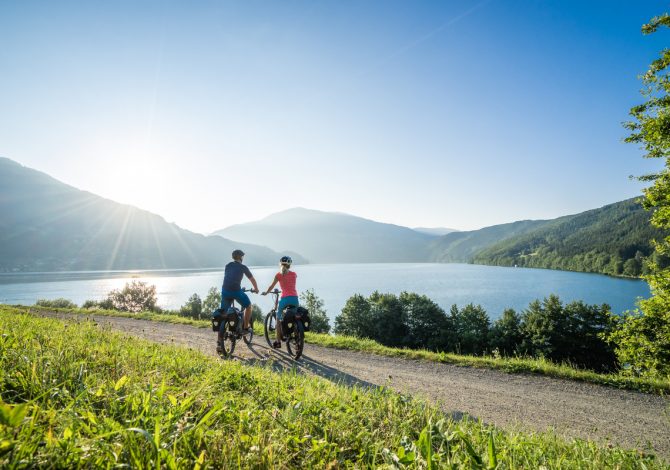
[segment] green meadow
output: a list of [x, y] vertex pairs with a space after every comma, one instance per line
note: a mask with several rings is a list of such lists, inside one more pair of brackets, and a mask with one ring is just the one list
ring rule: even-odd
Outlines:
[[[575, 367], [569, 363], [559, 364], [543, 358], [522, 357], [476, 356], [412, 349], [387, 347], [372, 340], [340, 335], [310, 333], [306, 333], [306, 343], [332, 348], [353, 350], [386, 356], [446, 363], [462, 366], [494, 369], [512, 373], [528, 373], [573, 380], [656, 394], [668, 394], [670, 390], [670, 378], [639, 377], [624, 372], [618, 373], [600, 373]], [[31, 307], [1, 307], [24, 312], [57, 311], [63, 313], [90, 315], [114, 316], [189, 325], [208, 329], [211, 325], [207, 320], [196, 320], [175, 315], [150, 312], [133, 313], [107, 310], [67, 309]], [[263, 328], [260, 322], [255, 322], [255, 331], [257, 335], [263, 335]]]
[[292, 372], [276, 373], [271, 367], [224, 361], [187, 349], [156, 344], [102, 329], [91, 322], [73, 323], [35, 316], [20, 308], [2, 307], [0, 313], [0, 466], [4, 468], [88, 468], [92, 467], [215, 468], [340, 468], [357, 467], [426, 468], [668, 468], [652, 455], [581, 440], [569, 441], [550, 433], [506, 432], [470, 419], [454, 420], [431, 405], [384, 389], [349, 387]]

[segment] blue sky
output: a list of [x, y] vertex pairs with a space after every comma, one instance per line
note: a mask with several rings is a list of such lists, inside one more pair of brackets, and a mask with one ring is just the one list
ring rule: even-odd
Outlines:
[[204, 233], [296, 206], [347, 213], [407, 226], [443, 226], [470, 229], [522, 219], [551, 218], [590, 209], [640, 194], [641, 184], [627, 178], [659, 167], [661, 163], [642, 159], [640, 150], [623, 142], [628, 109], [641, 101], [639, 75], [668, 42], [669, 32], [643, 37], [639, 27], [652, 16], [669, 10], [667, 1], [551, 1], [515, 0], [416, 2], [399, 1], [265, 2], [198, 2], [136, 1], [130, 2], [4, 1], [0, 4], [0, 155], [40, 170], [78, 188], [155, 212], [186, 228]]

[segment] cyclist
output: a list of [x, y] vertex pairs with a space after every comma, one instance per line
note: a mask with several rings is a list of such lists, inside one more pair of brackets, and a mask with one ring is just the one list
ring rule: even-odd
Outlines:
[[247, 266], [242, 263], [245, 253], [241, 250], [237, 249], [232, 252], [232, 257], [233, 261], [228, 263], [225, 267], [224, 279], [222, 286], [222, 296], [221, 309], [226, 312], [234, 300], [238, 302], [244, 311], [244, 332], [248, 332], [249, 328], [252, 310], [249, 298], [241, 288], [241, 283], [243, 276], [247, 277], [253, 286], [251, 292], [258, 293], [258, 287], [255, 279]]
[[291, 305], [298, 307], [299, 301], [296, 286], [297, 274], [289, 268], [291, 268], [292, 260], [290, 256], [283, 256], [280, 260], [280, 270], [275, 276], [271, 284], [262, 295], [267, 295], [279, 281], [282, 293], [277, 312], [276, 339], [273, 344], [273, 348], [277, 349], [281, 348], [281, 337], [282, 339], [281, 325], [283, 318], [283, 309]]

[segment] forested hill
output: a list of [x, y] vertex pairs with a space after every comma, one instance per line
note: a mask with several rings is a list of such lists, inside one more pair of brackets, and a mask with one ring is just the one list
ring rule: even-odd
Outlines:
[[528, 232], [502, 240], [476, 253], [472, 259], [474, 263], [504, 266], [534, 267], [589, 272], [595, 272], [613, 275], [638, 276], [643, 273], [644, 268], [642, 260], [653, 253], [651, 239], [663, 237], [663, 233], [649, 224], [650, 213], [642, 208], [637, 197], [578, 214], [549, 221]]
[[228, 263], [232, 249], [240, 247], [247, 253], [246, 264], [275, 264], [280, 255], [265, 247], [233, 242], [217, 236], [206, 237], [183, 229], [167, 222], [160, 216], [130, 206], [117, 203], [67, 185], [41, 172], [24, 167], [10, 159], [0, 158], [0, 261], [0, 272], [21, 271], [96, 270], [125, 269], [196, 268], [220, 267]]
[[473, 257], [481, 251], [500, 241], [524, 234], [550, 222], [546, 220], [526, 220], [487, 227], [478, 230], [457, 232], [450, 233], [434, 240], [430, 243], [432, 261], [441, 262], [472, 262]]

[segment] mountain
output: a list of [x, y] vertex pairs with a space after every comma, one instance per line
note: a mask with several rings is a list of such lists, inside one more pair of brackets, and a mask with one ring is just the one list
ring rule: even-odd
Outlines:
[[404, 227], [391, 224], [381, 223], [351, 215], [298, 208], [294, 208], [274, 214], [255, 222], [230, 226], [214, 233], [233, 240], [241, 240], [266, 246], [279, 251], [290, 250], [299, 252], [313, 263], [363, 263], [386, 262], [420, 262], [429, 260], [429, 242], [436, 237]]
[[429, 248], [431, 252], [430, 257], [431, 261], [440, 262], [472, 262], [473, 257], [483, 250], [503, 240], [522, 235], [550, 222], [546, 220], [526, 220], [487, 227], [478, 230], [449, 233], [430, 242]]
[[117, 203], [67, 185], [41, 172], [27, 168], [9, 159], [0, 157], [0, 272], [29, 271], [207, 268], [224, 266], [228, 261], [233, 249], [240, 248], [246, 252], [245, 263], [252, 265], [275, 264], [281, 255], [265, 247], [235, 242], [216, 236], [207, 237], [180, 228], [157, 215], [134, 207]]
[[[633, 198], [575, 215], [563, 217], [542, 224], [532, 230], [509, 237], [485, 248], [473, 255], [472, 261], [476, 263], [506, 266], [521, 266], [604, 273], [614, 275], [639, 276], [644, 270], [643, 259], [653, 253], [651, 239], [661, 239], [666, 233], [652, 226], [649, 221], [651, 214], [640, 205], [639, 198]], [[662, 265], [668, 262], [664, 259], [657, 259]]]
[[453, 232], [457, 232], [458, 230], [448, 228], [440, 227], [416, 227], [412, 230], [422, 233], [430, 235], [439, 236], [445, 235]]

